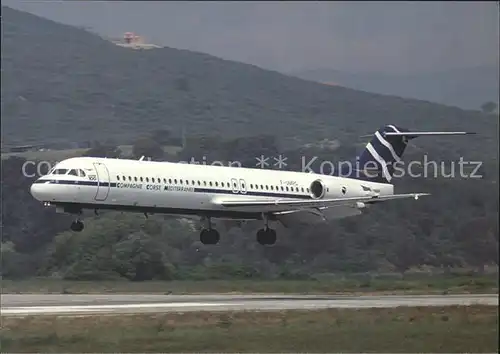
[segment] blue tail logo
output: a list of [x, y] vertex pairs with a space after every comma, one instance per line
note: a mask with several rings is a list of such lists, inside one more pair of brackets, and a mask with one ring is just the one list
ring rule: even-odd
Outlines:
[[[402, 162], [402, 157], [411, 136], [402, 135], [410, 130], [390, 125], [386, 125], [375, 132], [374, 136], [371, 141], [367, 144], [365, 148], [357, 160], [358, 175], [360, 179], [384, 183], [390, 183], [394, 172], [394, 164]], [[393, 136], [385, 134], [389, 132], [402, 134]]]

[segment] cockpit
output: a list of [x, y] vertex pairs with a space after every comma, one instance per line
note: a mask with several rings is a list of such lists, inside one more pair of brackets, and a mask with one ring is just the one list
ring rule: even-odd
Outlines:
[[34, 198], [40, 201], [47, 202], [76, 202], [80, 196], [82, 185], [85, 189], [93, 184], [89, 177], [92, 177], [93, 168], [89, 168], [89, 162], [75, 158], [62, 161], [54, 166], [45, 174], [33, 182], [30, 191]]

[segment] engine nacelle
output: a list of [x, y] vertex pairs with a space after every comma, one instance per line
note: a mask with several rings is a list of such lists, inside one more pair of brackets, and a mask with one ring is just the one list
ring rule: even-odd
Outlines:
[[324, 197], [326, 193], [327, 189], [327, 188], [323, 181], [322, 181], [318, 179], [318, 180], [313, 181], [310, 186], [310, 188], [311, 196], [315, 199], [320, 199]]

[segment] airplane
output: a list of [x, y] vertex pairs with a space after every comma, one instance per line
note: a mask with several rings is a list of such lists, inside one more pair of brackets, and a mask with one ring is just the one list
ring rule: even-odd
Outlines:
[[269, 226], [269, 222], [279, 222], [287, 229], [299, 224], [311, 225], [321, 222], [359, 215], [369, 206], [386, 201], [410, 198], [417, 199], [430, 193], [395, 194], [392, 180], [396, 164], [402, 162], [402, 157], [409, 140], [422, 136], [475, 134], [468, 132], [414, 132], [391, 125], [386, 125], [377, 130], [362, 152], [356, 159], [355, 168], [341, 169], [330, 175], [312, 173], [223, 166], [201, 165], [154, 161], [88, 157], [74, 157], [59, 162], [45, 175], [35, 181], [30, 188], [31, 195], [46, 206], [55, 205], [56, 211], [76, 215], [70, 229], [79, 233], [84, 227], [81, 217], [83, 210], [107, 210], [144, 213], [147, 218], [149, 214], [183, 215], [200, 218], [204, 225], [200, 233], [200, 241], [206, 245], [218, 244], [221, 234], [212, 226], [212, 219], [248, 221], [257, 219], [265, 225], [256, 234], [257, 242], [262, 245], [274, 245], [277, 239], [276, 231]]

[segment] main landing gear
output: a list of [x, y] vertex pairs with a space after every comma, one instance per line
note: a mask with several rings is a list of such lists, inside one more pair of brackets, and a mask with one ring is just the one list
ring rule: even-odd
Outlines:
[[276, 243], [277, 237], [276, 231], [273, 229], [269, 228], [267, 215], [263, 214], [263, 218], [265, 222], [265, 227], [262, 229], [258, 230], [257, 235], [256, 233], [257, 242], [262, 245], [272, 245]]
[[257, 235], [256, 233], [257, 242], [262, 245], [271, 245], [275, 244], [277, 237], [276, 231], [273, 229], [267, 227], [262, 229], [258, 230]]
[[[217, 244], [220, 240], [220, 235], [217, 230], [212, 228], [211, 220], [208, 216], [208, 218], [201, 219], [207, 223], [200, 233], [200, 242], [206, 245], [212, 245]], [[265, 222], [265, 227], [259, 230], [256, 235], [257, 242], [262, 245], [275, 245], [277, 238], [276, 230], [269, 228], [267, 215], [263, 214], [263, 218]]]
[[212, 228], [211, 222], [210, 218], [206, 218], [206, 228], [203, 228], [200, 234], [200, 240], [203, 244], [208, 245], [213, 245], [218, 243], [220, 239], [220, 235], [218, 231], [217, 230]]

